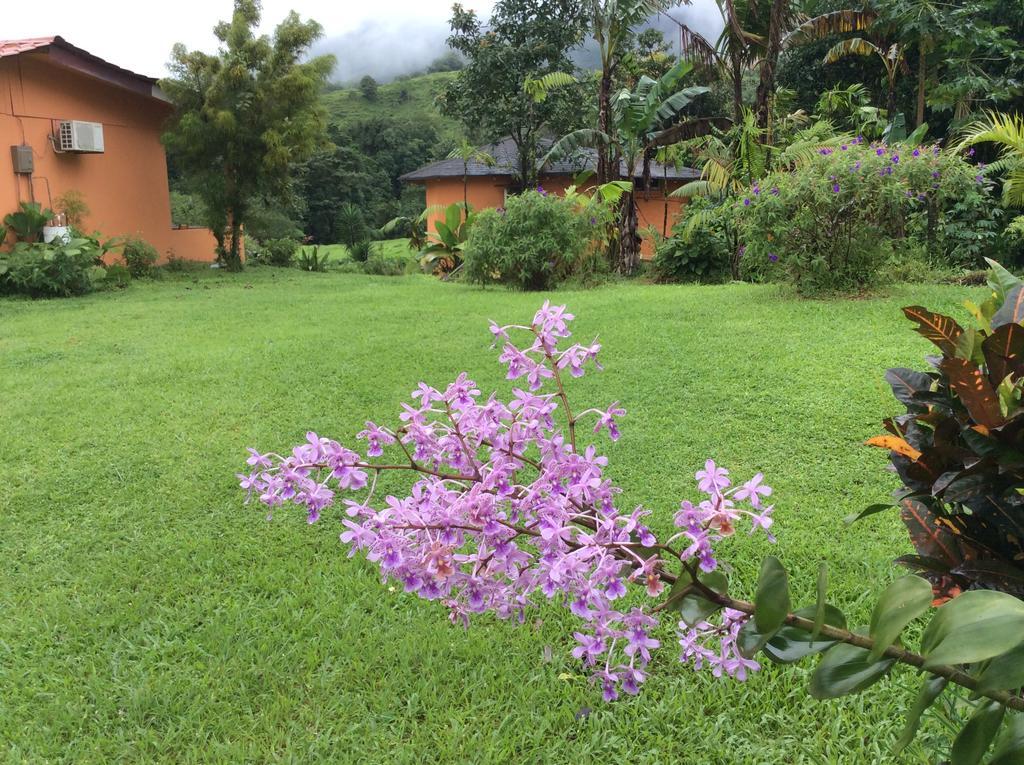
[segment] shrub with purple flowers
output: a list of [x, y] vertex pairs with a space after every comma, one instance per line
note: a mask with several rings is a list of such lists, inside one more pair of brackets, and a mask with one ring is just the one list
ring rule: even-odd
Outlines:
[[[423, 599], [443, 604], [453, 624], [468, 627], [475, 615], [486, 613], [522, 624], [530, 610], [549, 602], [568, 609], [579, 621], [564, 638], [606, 701], [638, 693], [669, 634], [680, 647], [679, 660], [692, 668], [741, 681], [760, 668], [759, 655], [783, 665], [823, 652], [809, 688], [814, 698], [833, 698], [861, 691], [886, 677], [895, 666], [906, 665], [925, 672], [925, 683], [898, 747], [912, 740], [922, 714], [949, 686], [969, 689], [978, 700], [973, 715], [954, 741], [954, 762], [965, 748], [982, 754], [999, 734], [998, 752], [1024, 757], [1024, 718], [1006, 710], [1024, 710], [1024, 700], [1015, 689], [1024, 684], [1024, 602], [1001, 592], [967, 592], [932, 613], [918, 654], [904, 647], [899, 637], [910, 624], [932, 610], [932, 586], [914, 574], [895, 580], [880, 597], [867, 629], [849, 630], [843, 612], [826, 601], [827, 575], [822, 566], [815, 604], [793, 610], [786, 569], [774, 556], [764, 559], [753, 602], [734, 598], [719, 544], [745, 526], [773, 541], [773, 491], [760, 473], [741, 483], [711, 459], [696, 473], [698, 500], [683, 500], [672, 515], [672, 530], [660, 539], [647, 522], [653, 510], [628, 506], [607, 473], [608, 460], [584, 435], [620, 440], [619, 421], [627, 412], [618, 404], [578, 409], [570, 404], [566, 382], [599, 367], [600, 344], [573, 342], [567, 308], [544, 303], [529, 325], [490, 325], [509, 379], [522, 382], [508, 400], [482, 393], [464, 371], [443, 388], [420, 383], [392, 427], [370, 422], [356, 437], [359, 450], [312, 432], [287, 454], [250, 452], [248, 473], [240, 474], [242, 488], [274, 514], [292, 505], [302, 508], [309, 524], [338, 507], [348, 556], [360, 553], [379, 567], [382, 578]], [[378, 496], [377, 481], [385, 473], [407, 474], [412, 482], [403, 496]]]
[[978, 267], [999, 238], [998, 209], [991, 196], [991, 184], [964, 156], [929, 146], [909, 147], [851, 142], [833, 150], [817, 152], [790, 169], [774, 173], [760, 183], [778, 189], [778, 194], [751, 196], [751, 205], [734, 207], [747, 255], [743, 262], [745, 276], [757, 279], [785, 279], [805, 294], [866, 289], [876, 282], [884, 264], [909, 252], [924, 252], [937, 266]]

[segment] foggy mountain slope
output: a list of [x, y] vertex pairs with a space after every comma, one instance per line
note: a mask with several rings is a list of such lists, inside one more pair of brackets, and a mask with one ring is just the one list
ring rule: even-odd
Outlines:
[[[447, 51], [445, 43], [449, 33], [447, 18], [425, 20], [421, 18], [390, 17], [365, 21], [357, 28], [344, 34], [326, 37], [313, 48], [312, 54], [330, 53], [336, 56], [338, 63], [332, 79], [337, 83], [351, 83], [368, 74], [380, 82], [389, 82], [399, 76], [424, 70], [435, 59]], [[715, 0], [693, 0], [693, 4], [672, 9], [666, 14], [690, 26], [713, 42], [722, 29], [722, 19]], [[679, 41], [678, 26], [667, 18], [655, 16], [649, 24], [661, 30], [677, 53]], [[591, 42], [583, 46], [575, 58], [582, 67], [592, 68], [596, 61], [596, 53]]]

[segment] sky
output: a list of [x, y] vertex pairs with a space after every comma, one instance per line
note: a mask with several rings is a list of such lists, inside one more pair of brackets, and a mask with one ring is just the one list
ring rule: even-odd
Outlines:
[[[230, 16], [231, 0], [176, 0], [167, 3], [150, 0], [50, 0], [44, 13], [7, 13], [0, 28], [0, 38], [9, 39], [59, 35], [71, 43], [124, 68], [153, 77], [164, 77], [171, 48], [177, 42], [211, 52], [217, 47], [211, 28], [220, 20]], [[263, 0], [263, 31], [268, 33], [291, 10], [318, 21], [324, 27], [324, 37], [315, 52], [332, 52], [339, 60], [333, 80], [344, 82], [369, 74], [382, 81], [422, 68], [443, 52], [452, 0]], [[671, 15], [714, 37], [722, 24], [713, 0], [693, 0], [693, 5], [672, 10]], [[491, 0], [461, 0], [463, 6], [486, 15], [492, 4]]]

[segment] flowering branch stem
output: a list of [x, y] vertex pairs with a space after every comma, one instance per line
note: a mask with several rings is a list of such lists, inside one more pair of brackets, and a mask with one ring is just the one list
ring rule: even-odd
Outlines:
[[560, 373], [557, 361], [545, 344], [544, 349], [544, 353], [553, 373], [553, 378], [556, 384], [557, 394], [562, 403], [565, 411], [571, 446], [574, 453], [577, 452], [576, 429], [576, 419], [573, 414]]
[[[883, 651], [883, 656], [914, 667], [934, 675], [941, 676], [954, 683], [1015, 710], [1024, 711], [1024, 698], [1005, 691], [978, 691], [978, 680], [952, 665], [936, 665], [925, 668], [926, 657], [892, 644]], [[829, 625], [824, 624], [817, 628], [818, 636], [869, 650], [875, 648], [875, 640], [870, 637]], [[695, 589], [700, 589], [703, 595], [726, 608], [730, 608], [750, 615], [754, 615], [755, 605], [751, 602], [735, 599], [717, 592], [697, 582]], [[813, 620], [790, 613], [785, 617], [785, 623], [808, 633], [814, 633], [816, 625]]]

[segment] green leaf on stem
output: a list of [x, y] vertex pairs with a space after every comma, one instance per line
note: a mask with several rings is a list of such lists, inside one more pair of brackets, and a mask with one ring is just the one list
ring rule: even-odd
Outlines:
[[931, 706], [948, 684], [948, 680], [944, 677], [932, 675], [926, 678], [919, 692], [917, 699], [907, 715], [904, 730], [894, 749], [896, 755], [914, 740], [919, 727], [921, 716], [927, 708]]
[[809, 690], [812, 697], [818, 699], [837, 698], [846, 695], [860, 692], [884, 677], [895, 662], [895, 659], [871, 660], [867, 649], [843, 643], [836, 646], [827, 652], [812, 675]]
[[1005, 707], [1000, 703], [993, 700], [980, 705], [954, 740], [951, 755], [952, 765], [978, 765], [988, 749], [999, 728], [1005, 713]]
[[966, 592], [943, 605], [937, 611], [922, 636], [921, 647], [923, 653], [927, 654], [942, 642], [951, 632], [985, 617], [995, 610], [1014, 612], [1024, 610], [1024, 603], [1006, 594], [989, 590], [976, 590]]
[[852, 513], [844, 518], [844, 523], [848, 525], [854, 523], [877, 513], [889, 510], [896, 506], [892, 503], [877, 503], [868, 506], [863, 510], [858, 513]]
[[969, 591], [948, 602], [937, 611], [922, 638], [922, 652], [926, 657], [925, 669], [941, 664], [962, 664], [986, 660], [1007, 652], [1024, 642], [1024, 602], [1010, 595], [993, 591]]
[[[698, 591], [694, 591], [681, 598], [678, 602], [673, 604], [673, 608], [679, 611], [681, 619], [689, 626], [694, 626], [700, 622], [705, 620], [720, 609], [721, 605], [708, 599]], [[726, 594], [728, 586], [728, 580], [725, 574], [717, 570], [706, 574], [700, 578], [700, 583], [719, 594]], [[673, 587], [673, 591], [682, 581], [684, 586], [694, 586], [688, 574], [682, 574]]]
[[754, 619], [758, 632], [763, 634], [772, 633], [782, 625], [790, 610], [790, 598], [788, 586], [788, 577], [784, 568], [777, 558], [770, 556], [763, 561], [755, 599]]
[[766, 646], [767, 642], [774, 636], [775, 630], [763, 634], [758, 630], [754, 619], [749, 619], [741, 628], [737, 637], [737, 647], [741, 656], [750, 659]]
[[1024, 322], [1024, 285], [1018, 284], [1007, 292], [1004, 302], [992, 317], [991, 325], [994, 330], [1006, 324]]
[[870, 653], [870, 659], [874, 661], [879, 659], [887, 648], [894, 642], [909, 623], [926, 612], [930, 608], [933, 596], [931, 583], [921, 577], [911, 574], [902, 577], [892, 582], [879, 599], [872, 614], [869, 634], [876, 642]]
[[989, 285], [997, 294], [1000, 300], [1005, 299], [1005, 297], [1013, 288], [1022, 284], [1021, 280], [1015, 276], [995, 260], [985, 258], [991, 270], [990, 272]]
[[980, 694], [1002, 690], [1013, 690], [1024, 686], [1024, 642], [1013, 649], [992, 659], [977, 676], [978, 684], [976, 692]]
[[1016, 714], [1010, 716], [998, 740], [989, 765], [1019, 765], [1024, 762], [1024, 715]]
[[[784, 664], [795, 662], [808, 656], [827, 650], [838, 641], [831, 639], [817, 639], [816, 634], [792, 625], [784, 625], [771, 636], [763, 646], [763, 651], [768, 658], [777, 663]], [[825, 603], [822, 612], [822, 623], [841, 629], [846, 629], [846, 618], [838, 608]], [[794, 615], [809, 619], [815, 617], [817, 610], [817, 606], [803, 608], [796, 611]]]

